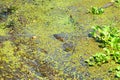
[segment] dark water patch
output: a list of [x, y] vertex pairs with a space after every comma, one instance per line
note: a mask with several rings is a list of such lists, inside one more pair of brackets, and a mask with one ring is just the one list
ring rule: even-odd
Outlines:
[[14, 6], [10, 6], [8, 7], [1, 7], [0, 10], [0, 19], [1, 21], [5, 21], [9, 15], [10, 15], [16, 11], [18, 9]]
[[0, 36], [0, 42], [3, 42], [9, 40], [9, 37], [7, 36]]
[[7, 17], [5, 14], [1, 13], [0, 14], [0, 22], [3, 21], [4, 21], [8, 18]]
[[102, 78], [92, 78], [92, 80], [105, 80]]
[[85, 63], [85, 59], [81, 56], [80, 58], [80, 62], [81, 66], [86, 67], [87, 65], [87, 63]]
[[76, 50], [75, 49], [75, 44], [72, 42], [67, 42], [65, 43], [64, 43], [62, 47], [63, 47], [63, 50], [67, 52], [72, 51]]

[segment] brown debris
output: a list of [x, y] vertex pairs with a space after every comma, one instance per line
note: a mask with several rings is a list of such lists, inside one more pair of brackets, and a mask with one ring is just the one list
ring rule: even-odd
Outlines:
[[39, 70], [44, 77], [48, 77], [49, 79], [50, 80], [56, 80], [54, 78], [56, 74], [57, 74], [59, 73], [50, 66], [49, 65], [48, 63], [43, 63], [39, 68]]
[[42, 52], [46, 54], [48, 54], [48, 53], [45, 49], [41, 49], [41, 53]]
[[58, 40], [62, 42], [64, 42], [65, 41], [63, 37], [58, 34], [54, 34], [53, 36]]
[[106, 3], [103, 7], [102, 5], [102, 8], [107, 8], [111, 6], [113, 6], [114, 2], [110, 2]]

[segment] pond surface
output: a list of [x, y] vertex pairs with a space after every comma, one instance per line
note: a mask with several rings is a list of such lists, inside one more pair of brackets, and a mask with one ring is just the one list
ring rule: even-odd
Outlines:
[[[35, 72], [37, 70], [34, 70], [34, 67], [30, 68], [29, 70], [39, 76], [43, 76], [48, 77], [48, 80], [69, 80], [67, 79], [74, 80], [112, 80], [115, 78], [111, 75], [107, 73], [110, 67], [117, 65], [116, 64], [112, 62], [104, 64], [101, 66], [97, 66], [89, 67], [84, 61], [97, 52], [102, 52], [102, 48], [97, 47], [99, 44], [92, 39], [88, 35], [91, 30], [92, 27], [96, 25], [110, 25], [118, 27], [120, 23], [118, 23], [120, 20], [120, 11], [118, 6], [118, 8], [113, 5], [106, 8], [104, 13], [100, 15], [95, 15], [91, 13], [88, 13], [88, 10], [91, 10], [91, 7], [102, 7], [110, 2], [110, 0], [57, 0], [26, 0], [23, 1], [19, 0], [15, 2], [12, 2], [15, 0], [6, 0], [2, 3], [6, 5], [9, 4], [13, 4], [17, 7], [17, 11], [13, 14], [12, 15], [6, 14], [8, 15], [3, 15], [3, 13], [0, 13], [1, 17], [0, 16], [1, 22], [1, 27], [3, 21], [8, 21], [12, 19], [15, 21], [20, 20], [21, 28], [6, 29], [5, 32], [2, 28], [0, 31], [1, 33], [0, 38], [0, 42], [3, 43], [7, 40], [13, 42], [13, 44], [17, 46], [20, 50], [23, 49], [26, 53], [27, 54], [32, 54], [32, 52], [36, 52], [42, 57], [38, 57], [41, 59], [46, 62], [51, 64], [46, 64], [40, 67], [40, 72]], [[53, 72], [55, 73], [49, 73], [55, 70], [56, 70], [62, 74], [66, 74], [70, 76], [61, 76], [60, 79], [52, 75], [57, 73]], [[28, 58], [28, 66], [32, 65], [32, 63], [37, 66], [38, 65], [37, 60], [38, 59], [30, 60]], [[48, 66], [47, 68], [47, 65], [51, 66], [54, 70], [50, 70]], [[6, 17], [4, 19], [4, 16], [9, 16], [8, 18]], [[16, 22], [18, 24], [15, 24], [19, 26], [20, 25]], [[49, 72], [47, 73], [45, 75], [45, 72]], [[31, 41], [30, 43], [27, 41]]]

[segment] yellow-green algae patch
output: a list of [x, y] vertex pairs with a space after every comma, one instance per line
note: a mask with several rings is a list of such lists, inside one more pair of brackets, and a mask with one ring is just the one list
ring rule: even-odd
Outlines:
[[[4, 21], [4, 26], [2, 22], [0, 22], [0, 36], [10, 36], [9, 41], [6, 41], [1, 44], [3, 44], [3, 48], [1, 48], [1, 54], [5, 55], [10, 56], [9, 58], [5, 56], [4, 61], [8, 62], [8, 63], [0, 66], [3, 72], [4, 70], [4, 65], [9, 66], [9, 70], [10, 68], [12, 74], [10, 76], [6, 76], [5, 80], [6, 79], [10, 79], [11, 78], [16, 79], [18, 78], [23, 79], [27, 79], [34, 80], [32, 79], [55, 80], [65, 80], [63, 79], [72, 80], [84, 80], [99, 79], [103, 80], [114, 79], [112, 75], [109, 79], [109, 77], [107, 71], [110, 68], [116, 65], [111, 62], [103, 65], [100, 68], [99, 66], [89, 67], [84, 63], [84, 60], [95, 54], [96, 52], [100, 52], [103, 50], [102, 49], [98, 47], [98, 43], [96, 43], [93, 39], [88, 37], [88, 35], [92, 26], [99, 25], [108, 25], [115, 26], [119, 27], [120, 16], [119, 15], [120, 11], [118, 10], [120, 9], [113, 6], [106, 8], [104, 13], [100, 15], [94, 15], [91, 13], [87, 13], [91, 8], [92, 6], [101, 7], [111, 1], [109, 0], [75, 0], [44, 0], [46, 1], [40, 0], [23, 0], [25, 1], [18, 0], [14, 2], [14, 0], [4, 0], [0, 5], [4, 5], [15, 6], [17, 9], [13, 14], [9, 15], [6, 21]], [[65, 52], [63, 49], [63, 43], [73, 42], [75, 45], [75, 51]], [[55, 34], [66, 34], [68, 35], [68, 39], [66, 41], [62, 42], [58, 40], [53, 36]], [[3, 29], [6, 25], [11, 20], [15, 21], [15, 27], [13, 33], [9, 34], [9, 31], [11, 31], [11, 28], [7, 28]], [[1, 79], [4, 79], [5, 76], [7, 72], [6, 70], [6, 73], [0, 73], [2, 74]], [[12, 73], [12, 69], [13, 70], [17, 71]], [[37, 38], [33, 38], [34, 35]], [[17, 73], [17, 75], [14, 74]], [[11, 67], [14, 66], [13, 68]]]

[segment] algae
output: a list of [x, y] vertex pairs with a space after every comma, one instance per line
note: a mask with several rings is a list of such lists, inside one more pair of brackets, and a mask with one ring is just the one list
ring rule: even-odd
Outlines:
[[[1, 43], [0, 48], [0, 79], [6, 80], [13, 79], [17, 79], [44, 80], [93, 80], [99, 80], [97, 79], [104, 80], [109, 80], [109, 79], [113, 80], [115, 78], [111, 75], [108, 75], [107, 70], [113, 66], [114, 66], [118, 65], [112, 62], [105, 64], [100, 67], [96, 66], [92, 67], [88, 67], [86, 63], [84, 63], [84, 60], [88, 58], [97, 52], [101, 52], [103, 50], [102, 49], [98, 47], [98, 43], [96, 43], [93, 39], [88, 37], [89, 32], [91, 31], [91, 27], [97, 24], [98, 25], [111, 25], [119, 27], [120, 15], [119, 6], [117, 7], [114, 5], [107, 8], [106, 8], [104, 13], [100, 15], [94, 15], [90, 13], [86, 13], [91, 9], [91, 7], [97, 6], [95, 7], [101, 7], [110, 2], [110, 0], [70, 0], [29, 0], [3, 0], [5, 1], [0, 1], [0, 15], [1, 15], [3, 9], [12, 8], [13, 12], [4, 16], [5, 15], [0, 16], [0, 35], [4, 37], [8, 36], [7, 40], [0, 41]], [[70, 42], [76, 44], [75, 47], [75, 51], [70, 51], [66, 52], [62, 47], [65, 43], [69, 43]], [[54, 34], [63, 34], [63, 33], [67, 34], [67, 38], [66, 40], [62, 42], [54, 38]], [[15, 23], [11, 25], [11, 22]], [[33, 38], [34, 35], [37, 38]]]

